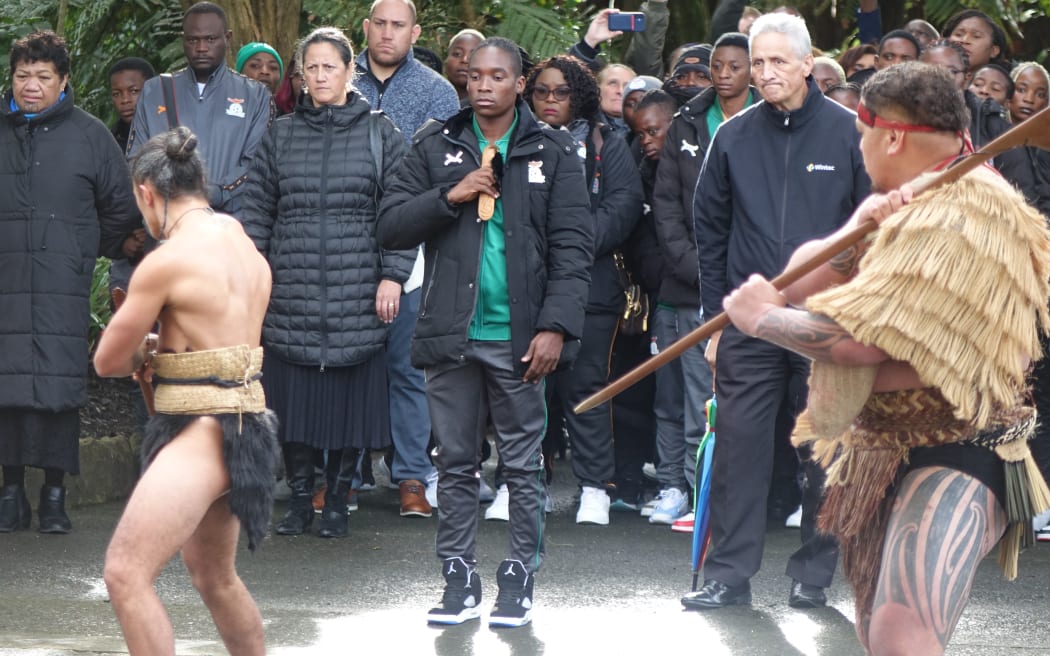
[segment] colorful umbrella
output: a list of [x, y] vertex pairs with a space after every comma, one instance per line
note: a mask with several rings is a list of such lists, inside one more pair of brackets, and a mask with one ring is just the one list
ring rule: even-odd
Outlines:
[[716, 399], [713, 395], [706, 405], [707, 422], [706, 433], [697, 449], [696, 458], [696, 470], [694, 490], [694, 509], [695, 515], [692, 546], [692, 592], [696, 591], [700, 573], [705, 559], [710, 540], [710, 500], [711, 474], [715, 439], [717, 404]]

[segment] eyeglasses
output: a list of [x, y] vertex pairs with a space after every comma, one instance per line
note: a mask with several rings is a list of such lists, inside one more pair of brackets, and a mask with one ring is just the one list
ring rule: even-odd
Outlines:
[[534, 100], [547, 100], [553, 94], [556, 101], [564, 101], [570, 97], [571, 93], [571, 89], [566, 86], [562, 86], [552, 89], [542, 85], [534, 86], [532, 94]]

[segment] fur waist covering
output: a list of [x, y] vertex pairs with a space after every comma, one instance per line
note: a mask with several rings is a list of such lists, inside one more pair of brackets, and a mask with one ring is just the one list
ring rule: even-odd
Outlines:
[[[249, 549], [254, 553], [268, 532], [273, 503], [273, 489], [279, 454], [277, 438], [277, 417], [271, 410], [258, 413], [210, 415], [219, 423], [222, 431], [224, 462], [230, 478], [228, 501], [231, 512], [239, 519], [247, 534]], [[147, 425], [141, 451], [143, 471], [159, 451], [202, 415], [181, 414], [175, 415], [157, 413], [151, 417]], [[193, 471], [187, 471], [187, 476], [193, 476]]]
[[[844, 413], [815, 409], [800, 416], [792, 442], [812, 445], [814, 458], [828, 471], [826, 495], [818, 526], [840, 538], [844, 569], [853, 586], [861, 615], [870, 614], [885, 528], [894, 498], [889, 492], [912, 448], [972, 440], [994, 449], [1007, 465], [1007, 514], [1010, 525], [1000, 551], [1000, 564], [1008, 578], [1016, 576], [1016, 557], [1023, 538], [1030, 535], [1030, 517], [1050, 506], [1050, 494], [1028, 450], [1027, 441], [1035, 425], [1034, 410], [1017, 405], [1024, 392], [1028, 359], [1041, 356], [1039, 335], [1050, 327], [1050, 239], [1043, 217], [993, 172], [980, 169], [953, 183], [920, 196], [882, 223], [853, 280], [807, 298], [807, 310], [833, 319], [862, 344], [878, 346], [893, 359], [911, 364], [927, 389], [871, 394], [854, 418], [855, 405]], [[849, 402], [839, 394], [816, 395], [810, 405], [825, 399]], [[872, 380], [869, 371], [854, 385], [859, 392]]]
[[153, 357], [154, 382], [158, 384], [155, 395], [155, 408], [157, 413], [178, 414], [258, 413], [266, 410], [264, 391], [260, 382], [263, 352], [261, 347], [252, 348], [245, 345], [218, 349], [170, 354], [158, 354]]
[[208, 416], [217, 420], [222, 430], [224, 462], [230, 479], [229, 506], [247, 532], [250, 550], [254, 552], [267, 534], [272, 510], [274, 477], [279, 455], [276, 414], [266, 409], [261, 382], [262, 349], [242, 346], [174, 354], [159, 354], [153, 357], [156, 414], [148, 422], [142, 449], [142, 464], [144, 470], [159, 451], [199, 417]]

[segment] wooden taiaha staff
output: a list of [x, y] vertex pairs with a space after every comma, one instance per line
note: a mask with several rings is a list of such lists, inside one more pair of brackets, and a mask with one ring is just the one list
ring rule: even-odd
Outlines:
[[[1016, 147], [1033, 146], [1050, 150], [1050, 106], [1004, 133], [977, 151], [957, 161], [949, 168], [933, 176], [912, 182], [913, 197], [955, 181], [994, 157]], [[675, 341], [659, 353], [578, 404], [573, 411], [578, 414], [587, 411], [619, 394], [662, 366], [730, 324], [729, 316], [723, 312]], [[819, 267], [875, 230], [879, 226], [874, 220], [867, 220], [822, 248], [811, 257], [784, 271], [770, 282], [778, 290], [784, 289]]]

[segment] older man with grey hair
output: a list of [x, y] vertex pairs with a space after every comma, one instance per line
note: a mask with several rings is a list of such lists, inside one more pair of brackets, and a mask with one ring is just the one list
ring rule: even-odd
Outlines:
[[[784, 268], [792, 252], [805, 241], [829, 234], [845, 223], [859, 202], [869, 194], [870, 181], [864, 171], [853, 113], [825, 98], [811, 75], [813, 61], [809, 34], [803, 19], [773, 12], [756, 20], [749, 33], [752, 77], [764, 100], [721, 125], [708, 151], [695, 193], [693, 209], [700, 261], [701, 299], [706, 316], [720, 313], [724, 297], [756, 272], [770, 279]], [[766, 528], [766, 501], [770, 483], [775, 442], [787, 439], [796, 417], [805, 404], [809, 360], [783, 348], [750, 337], [731, 326], [712, 337], [706, 354], [716, 372], [719, 412], [711, 502], [711, 549], [704, 568], [705, 586], [682, 600], [688, 608], [708, 609], [751, 602], [750, 579], [760, 569]], [[823, 484], [819, 468], [803, 458], [807, 482], [803, 494], [802, 546], [789, 560], [787, 573], [793, 580], [788, 604], [799, 609], [826, 605], [825, 587], [830, 586], [837, 559], [837, 543], [813, 530]]]

